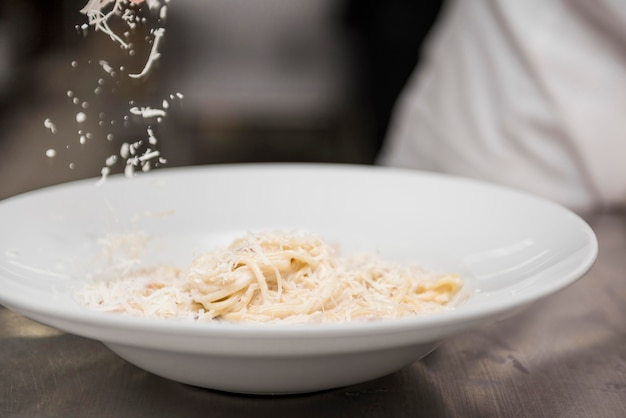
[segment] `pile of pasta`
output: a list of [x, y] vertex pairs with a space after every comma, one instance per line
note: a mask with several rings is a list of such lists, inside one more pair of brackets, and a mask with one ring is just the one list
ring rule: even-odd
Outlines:
[[79, 296], [90, 309], [159, 318], [190, 318], [196, 320], [217, 320], [262, 323], [319, 323], [396, 318], [423, 313], [438, 312], [452, 308], [464, 284], [458, 274], [436, 274], [418, 266], [400, 265], [370, 254], [339, 258], [336, 250], [313, 233], [267, 232], [258, 234], [250, 234], [234, 241], [229, 246], [202, 253], [194, 259], [188, 269], [160, 266], [129, 272], [111, 280], [94, 281], [81, 291]]

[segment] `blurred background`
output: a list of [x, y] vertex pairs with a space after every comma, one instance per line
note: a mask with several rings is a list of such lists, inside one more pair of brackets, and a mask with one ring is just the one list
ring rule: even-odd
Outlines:
[[[441, 1], [383, 0], [171, 0], [165, 25], [166, 33], [157, 67], [143, 80], [104, 77], [100, 59], [114, 67], [140, 68], [151, 48], [143, 39], [159, 17], [147, 12], [147, 24], [131, 35], [137, 53], [131, 57], [105, 35], [90, 29], [86, 37], [80, 27], [87, 19], [79, 12], [87, 0], [26, 0], [1, 2], [0, 8], [0, 199], [32, 189], [81, 178], [98, 176], [106, 158], [119, 152], [120, 144], [145, 138], [146, 123], [126, 120], [130, 104], [161, 107], [162, 99], [179, 92], [185, 99], [172, 101], [167, 117], [158, 127], [159, 147], [169, 166], [241, 162], [336, 162], [372, 164], [383, 142], [394, 102], [419, 60], [419, 47], [440, 11]], [[77, 112], [84, 112], [87, 117], [83, 123], [76, 123]], [[55, 125], [55, 134], [43, 123], [47, 119]], [[122, 163], [112, 166], [112, 172], [123, 172]], [[46, 157], [46, 150], [55, 150], [55, 158]]]

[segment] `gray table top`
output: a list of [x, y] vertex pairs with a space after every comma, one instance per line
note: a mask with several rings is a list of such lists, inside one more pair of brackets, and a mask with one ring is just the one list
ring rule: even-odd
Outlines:
[[355, 416], [361, 417], [470, 416], [487, 417], [626, 417], [626, 214], [606, 213], [592, 216], [588, 220], [598, 236], [600, 247], [599, 260], [585, 277], [565, 290], [538, 303], [516, 316], [493, 325], [470, 331], [449, 339], [425, 359], [384, 378], [354, 386], [312, 394], [282, 397], [243, 396], [190, 387], [149, 374], [122, 360], [98, 342], [59, 332], [31, 321], [0, 306], [0, 417], [190, 417], [289, 416], [308, 417]]

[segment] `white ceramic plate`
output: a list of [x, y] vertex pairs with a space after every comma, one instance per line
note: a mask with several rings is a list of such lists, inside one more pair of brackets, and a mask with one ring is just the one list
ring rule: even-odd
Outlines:
[[[159, 170], [129, 180], [118, 176], [97, 187], [94, 180], [62, 185], [11, 198], [0, 203], [0, 303], [28, 317], [68, 332], [101, 341], [124, 359], [158, 375], [189, 384], [228, 391], [248, 393], [293, 393], [321, 390], [361, 382], [391, 373], [425, 356], [447, 336], [501, 319], [567, 286], [585, 274], [595, 260], [598, 245], [590, 227], [576, 215], [556, 204], [522, 193], [459, 178], [376, 167], [329, 165], [241, 165]], [[186, 266], [194, 254], [247, 232], [269, 229], [303, 229], [321, 234], [328, 241], [341, 243], [344, 253], [371, 251], [400, 262], [418, 262], [434, 270], [460, 272], [475, 292], [463, 305], [447, 313], [396, 320], [322, 325], [252, 325], [151, 320], [90, 311], [78, 304], [73, 295], [92, 275], [97, 254], [102, 250], [96, 241], [109, 233], [144, 230], [153, 237], [143, 257], [146, 264], [158, 261]]]

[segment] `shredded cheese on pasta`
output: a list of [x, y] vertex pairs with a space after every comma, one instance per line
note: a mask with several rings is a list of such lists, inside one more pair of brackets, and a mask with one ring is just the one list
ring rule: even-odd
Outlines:
[[334, 249], [314, 234], [276, 232], [249, 235], [235, 241], [229, 246], [204, 253], [195, 258], [188, 269], [183, 270], [169, 266], [158, 266], [125, 274], [112, 280], [97, 281], [84, 288], [80, 295], [86, 305], [91, 309], [151, 317], [265, 323], [319, 323], [396, 318], [423, 313], [439, 312], [453, 307], [463, 285], [459, 274], [436, 274], [417, 266], [400, 265], [371, 255], [339, 257]]

